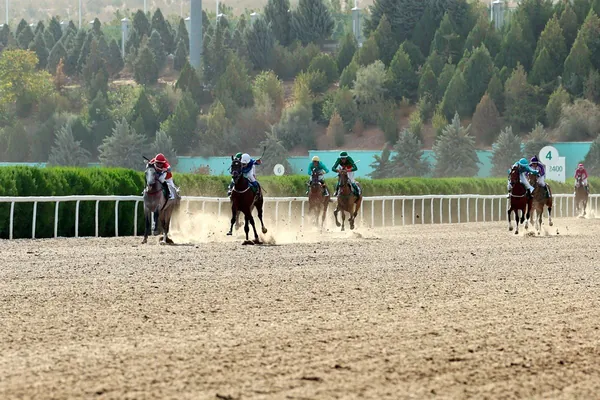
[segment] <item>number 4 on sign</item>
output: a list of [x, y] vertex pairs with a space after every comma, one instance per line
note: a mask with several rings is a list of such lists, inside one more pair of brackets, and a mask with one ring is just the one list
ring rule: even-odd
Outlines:
[[546, 159], [551, 160], [552, 160], [552, 151], [548, 151], [545, 157]]

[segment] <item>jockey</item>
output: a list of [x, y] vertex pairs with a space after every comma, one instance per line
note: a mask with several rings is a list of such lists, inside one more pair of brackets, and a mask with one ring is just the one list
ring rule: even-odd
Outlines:
[[[512, 166], [518, 166], [520, 178], [520, 182], [524, 185], [527, 190], [528, 197], [531, 197], [534, 189], [528, 180], [526, 174], [529, 173], [534, 175], [538, 175], [538, 171], [532, 169], [529, 165], [529, 163], [526, 158], [522, 158]], [[510, 197], [510, 193], [512, 189], [512, 186], [510, 182], [510, 178], [509, 176], [508, 184], [507, 188], [509, 193], [508, 197]]]
[[[233, 177], [229, 185], [227, 194], [229, 195], [227, 196], [231, 196], [231, 192], [233, 188], [234, 184]], [[232, 159], [241, 160], [242, 154], [243, 153], [239, 152], [235, 154], [236, 155], [232, 157], [234, 158]]]
[[169, 200], [175, 199], [177, 193], [177, 189], [174, 184], [171, 167], [168, 161], [162, 153], [158, 153], [153, 159], [149, 161], [149, 165], [153, 166], [159, 176], [158, 175], [158, 179], [163, 185], [167, 184], [166, 185], [169, 191]]
[[539, 186], [545, 189], [546, 198], [550, 198], [551, 194], [548, 187], [545, 182], [545, 168], [544, 164], [540, 162], [536, 156], [532, 156], [529, 166], [534, 170], [538, 171], [537, 182]]
[[577, 188], [577, 179], [578, 177], [582, 177], [582, 182], [588, 194], [589, 194], [588, 175], [587, 171], [582, 163], [578, 164], [578, 165], [574, 175], [576, 182], [575, 184]]
[[[357, 167], [355, 163], [351, 157], [349, 157], [347, 152], [345, 151], [340, 153], [338, 158], [332, 168], [334, 171], [339, 167], [346, 170], [348, 178], [352, 186], [355, 195], [358, 196], [360, 195], [360, 191], [354, 179], [354, 172], [357, 171]], [[337, 196], [339, 189], [339, 180], [336, 186], [336, 190], [334, 195]]]
[[261, 165], [261, 160], [255, 160], [251, 158], [249, 154], [245, 153], [241, 156], [242, 170], [243, 176], [248, 180], [252, 187], [255, 193], [259, 190], [259, 184], [256, 179], [255, 166], [257, 165]]
[[[329, 195], [329, 193], [326, 184], [324, 180], [324, 175], [330, 172], [328, 168], [321, 162], [319, 156], [314, 156], [311, 162], [308, 167], [308, 175], [312, 177], [312, 171], [316, 169], [319, 175], [319, 182], [323, 185], [325, 197]], [[310, 180], [308, 185], [310, 188]], [[308, 195], [308, 189], [306, 193]]]

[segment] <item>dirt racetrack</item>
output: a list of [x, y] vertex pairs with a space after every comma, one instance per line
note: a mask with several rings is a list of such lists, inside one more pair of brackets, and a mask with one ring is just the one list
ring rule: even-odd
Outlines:
[[181, 246], [139, 245], [141, 238], [0, 241], [0, 399], [173, 399], [492, 398], [597, 398], [600, 391], [599, 220], [556, 219], [556, 226], [540, 236], [512, 235], [504, 223], [419, 226], [320, 235], [310, 232], [277, 246], [243, 247], [239, 237]]

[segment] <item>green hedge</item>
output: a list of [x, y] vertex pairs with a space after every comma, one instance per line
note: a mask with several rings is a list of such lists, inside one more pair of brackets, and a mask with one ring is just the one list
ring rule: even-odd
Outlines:
[[[144, 181], [143, 173], [122, 169], [94, 168], [40, 168], [20, 166], [16, 167], [0, 167], [0, 196], [53, 196], [76, 195], [139, 195], [143, 189]], [[365, 196], [385, 195], [464, 194], [504, 194], [506, 189], [506, 179], [456, 178], [439, 179], [429, 178], [410, 178], [377, 180], [360, 179]], [[224, 196], [231, 178], [222, 176], [206, 176], [187, 174], [176, 174], [175, 179], [184, 195], [209, 196]], [[306, 190], [307, 176], [286, 176], [282, 177], [259, 177], [267, 196], [303, 196]], [[15, 203], [14, 236], [20, 238], [31, 236], [33, 204], [29, 203]], [[39, 203], [38, 208], [36, 230], [36, 237], [49, 237], [53, 236], [54, 203]], [[75, 203], [61, 203], [59, 210], [59, 236], [74, 236]], [[101, 236], [110, 236], [114, 234], [114, 202], [102, 202], [100, 206], [99, 232]], [[83, 236], [90, 236], [94, 234], [94, 202], [82, 202], [80, 206], [80, 218], [79, 233]], [[133, 231], [133, 212], [134, 202], [120, 203], [119, 214], [131, 216], [131, 221], [126, 218], [120, 218], [119, 235], [131, 235]], [[10, 203], [0, 203], [0, 238], [8, 238]], [[572, 193], [573, 180], [565, 184], [551, 183], [555, 193]], [[592, 178], [590, 183], [593, 189], [600, 186], [600, 180]], [[143, 220], [139, 217], [138, 230], [143, 230]], [[328, 179], [328, 183], [332, 189], [335, 184], [335, 179]], [[137, 214], [142, 215], [141, 203]]]

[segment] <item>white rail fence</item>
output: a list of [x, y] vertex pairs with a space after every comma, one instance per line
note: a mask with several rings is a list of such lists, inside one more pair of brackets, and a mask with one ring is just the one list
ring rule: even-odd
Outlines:
[[[508, 202], [505, 195], [482, 195], [466, 194], [462, 195], [383, 196], [365, 197], [360, 212], [360, 223], [375, 227], [421, 224], [505, 221]], [[75, 202], [74, 236], [79, 237], [80, 206], [81, 202], [95, 202], [94, 225], [95, 237], [99, 236], [100, 202], [114, 202], [114, 236], [118, 238], [120, 217], [132, 219], [134, 236], [138, 236], [138, 218], [143, 218], [143, 212], [140, 206], [143, 200], [141, 196], [101, 196], [86, 195], [80, 196], [30, 197], [0, 197], [0, 203], [10, 203], [8, 237], [13, 240], [15, 203], [33, 203], [31, 238], [36, 238], [37, 207], [39, 203], [55, 203], [54, 212], [54, 237], [58, 237], [59, 211], [61, 204]], [[276, 227], [280, 222], [297, 221], [302, 226], [313, 223], [309, 220], [308, 209], [308, 197], [266, 197], [265, 202], [265, 215], [274, 217]], [[218, 217], [230, 215], [229, 198], [183, 196], [181, 205], [188, 214], [208, 212]], [[575, 203], [573, 194], [554, 194], [553, 218], [575, 217]], [[119, 214], [119, 205], [125, 202], [135, 202], [133, 216]], [[600, 195], [594, 194], [589, 198], [588, 209], [596, 209]], [[330, 215], [335, 203], [331, 203], [328, 214]]]

